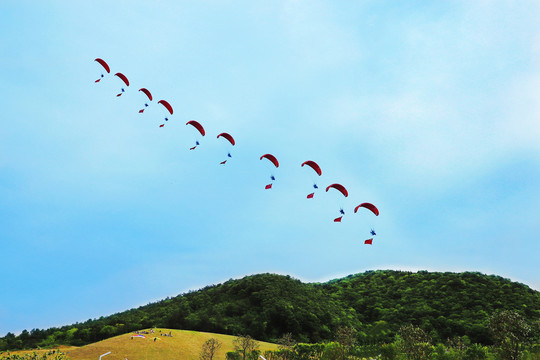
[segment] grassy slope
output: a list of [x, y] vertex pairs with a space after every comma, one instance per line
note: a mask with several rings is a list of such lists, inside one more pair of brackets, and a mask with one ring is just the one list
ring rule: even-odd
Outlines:
[[[198, 360], [202, 345], [205, 341], [211, 338], [215, 338], [222, 342], [223, 344], [215, 359], [224, 359], [227, 352], [234, 350], [233, 342], [234, 336], [192, 331], [163, 329], [155, 329], [155, 333], [146, 335], [146, 339], [136, 338], [131, 339], [131, 333], [121, 335], [81, 347], [70, 350], [68, 354], [69, 359], [76, 360], [97, 360], [101, 354], [111, 351], [112, 353], [102, 358], [104, 360], [142, 360]], [[263, 342], [258, 342], [260, 351], [277, 350], [277, 345]], [[172, 332], [173, 337], [159, 336], [160, 330], [164, 333]], [[163, 340], [153, 341], [154, 335]]]
[[2, 355], [10, 354], [21, 355], [36, 353], [40, 355], [48, 353], [54, 350], [60, 350], [60, 352], [66, 353], [73, 350], [78, 349], [78, 347], [74, 346], [66, 346], [63, 345], [55, 347], [48, 349], [42, 349], [24, 350], [8, 351], [0, 352], [0, 360], [2, 357]]

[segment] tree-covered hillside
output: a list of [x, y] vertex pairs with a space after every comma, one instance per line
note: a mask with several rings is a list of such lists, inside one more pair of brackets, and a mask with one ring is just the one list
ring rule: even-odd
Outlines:
[[339, 326], [348, 326], [357, 330], [358, 341], [362, 343], [391, 342], [400, 325], [413, 324], [425, 329], [436, 340], [444, 340], [450, 337], [467, 335], [471, 341], [486, 344], [492, 342], [486, 327], [490, 315], [499, 310], [515, 310], [532, 323], [540, 322], [540, 293], [524, 285], [499, 277], [467, 272], [463, 273], [407, 272], [386, 270], [382, 271], [370, 271], [323, 283], [305, 283], [287, 276], [268, 274], [254, 275], [208, 287], [117, 314], [59, 328], [25, 331], [18, 336], [10, 334], [0, 339], [0, 349], [31, 348], [61, 344], [81, 345], [142, 328], [157, 327], [194, 330], [228, 334], [248, 334], [260, 340], [273, 341], [287, 333], [291, 333], [297, 341], [314, 342], [333, 339]]

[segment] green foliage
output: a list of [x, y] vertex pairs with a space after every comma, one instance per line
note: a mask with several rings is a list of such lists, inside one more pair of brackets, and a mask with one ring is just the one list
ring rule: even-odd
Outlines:
[[293, 348], [293, 360], [304, 360], [321, 359], [323, 352], [324, 354], [325, 346], [324, 344], [312, 344], [298, 343]]
[[380, 356], [381, 360], [396, 360], [398, 355], [398, 349], [396, 345], [392, 343], [388, 344], [382, 344], [380, 347]]
[[[433, 351], [431, 344], [431, 340], [428, 334], [422, 329], [411, 324], [400, 327], [398, 332], [400, 337], [398, 343], [399, 348], [405, 355], [408, 360], [426, 360], [430, 358]], [[437, 358], [437, 360], [449, 360], [445, 358]]]
[[[351, 346], [349, 353], [344, 353], [342, 344], [335, 342], [329, 342], [310, 344], [298, 344], [285, 352], [281, 349], [274, 351], [266, 351], [264, 355], [267, 360], [371, 360], [397, 360], [412, 359], [435, 360], [479, 360], [496, 359], [495, 355], [490, 353], [488, 347], [477, 344], [471, 344], [463, 339], [451, 339], [448, 344], [438, 343], [432, 346], [429, 342], [429, 336], [420, 328], [411, 325], [400, 328], [400, 334], [393, 343], [364, 345], [358, 344]], [[539, 345], [531, 345], [524, 353], [523, 360], [540, 360]], [[408, 341], [410, 346], [404, 346]]]
[[459, 359], [454, 352], [450, 351], [447, 347], [440, 343], [433, 347], [432, 353], [432, 357], [431, 355], [432, 360], [450, 360]]
[[258, 350], [253, 350], [249, 352], [246, 358], [246, 359], [251, 360], [258, 360], [260, 355], [260, 351]]
[[[263, 274], [232, 280], [120, 313], [59, 328], [25, 331], [18, 336], [8, 334], [0, 339], [0, 351], [64, 345], [83, 345], [127, 332], [153, 327], [157, 327], [203, 331], [233, 335], [248, 334], [254, 338], [266, 341], [275, 341], [287, 333], [293, 334], [296, 340], [302, 342], [318, 342], [334, 340], [338, 329], [348, 327], [356, 330], [355, 338], [359, 345], [386, 344], [392, 343], [400, 327], [409, 323], [421, 327], [431, 334], [433, 342], [442, 343], [449, 338], [467, 336], [473, 344], [492, 345], [494, 340], [487, 328], [490, 315], [498, 311], [514, 310], [530, 323], [538, 323], [540, 319], [540, 293], [524, 285], [496, 276], [489, 276], [478, 273], [436, 273], [421, 271], [417, 273], [387, 270], [383, 271], [370, 271], [323, 283], [305, 283], [287, 276]], [[538, 341], [540, 334], [536, 329], [532, 337]]]
[[465, 351], [465, 355], [464, 358], [466, 360], [484, 360], [488, 358], [488, 351], [487, 347], [477, 344], [470, 344]]
[[325, 344], [323, 352], [321, 358], [323, 360], [345, 360], [347, 355], [345, 348], [338, 342], [331, 342]]
[[242, 359], [242, 355], [237, 352], [233, 351], [231, 351], [226, 353], [226, 360], [240, 360]]
[[[249, 360], [253, 357], [253, 353], [257, 350], [258, 342], [256, 341], [248, 335], [242, 335], [238, 336], [233, 341], [234, 349], [241, 355], [243, 360]], [[259, 355], [257, 352], [256, 359]]]
[[531, 328], [520, 314], [515, 311], [509, 311], [505, 310], [494, 314], [489, 321], [489, 329], [495, 339], [497, 346], [497, 351], [500, 357], [505, 360], [519, 360], [523, 353], [524, 347], [529, 341], [531, 334]]

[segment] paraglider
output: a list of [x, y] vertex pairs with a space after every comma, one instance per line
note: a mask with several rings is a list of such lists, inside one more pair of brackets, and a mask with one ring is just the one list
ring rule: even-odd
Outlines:
[[[224, 132], [217, 135], [217, 139], [218, 138], [222, 137], [229, 141], [229, 143], [233, 146], [235, 145], [235, 141], [233, 137], [229, 134]], [[232, 157], [229, 151], [227, 155], [229, 158], [233, 158]], [[226, 159], [219, 164], [224, 164], [228, 161]]]
[[[129, 81], [125, 75], [119, 72], [114, 75], [118, 77], [125, 83], [126, 87], [130, 86], [129, 85]], [[122, 86], [120, 94], [115, 95], [118, 97], [122, 95], [125, 91], [125, 90]]]
[[[263, 158], [267, 159], [277, 168], [279, 167], [279, 163], [277, 159], [274, 155], [270, 154], [265, 154], [260, 157], [260, 160], [265, 159]], [[272, 187], [272, 183], [269, 184], [265, 186], [265, 189], [271, 189]], [[276, 176], [272, 175], [270, 177], [272, 181], [275, 181], [275, 177]]]
[[173, 112], [173, 108], [172, 107], [167, 101], [163, 100], [159, 100], [158, 103], [159, 104], [163, 105], [169, 112], [172, 116]]
[[[142, 88], [138, 90], [141, 92], [143, 92], [148, 98], [150, 102], [151, 100], [152, 102], [153, 98], [151, 94], [150, 91], [145, 88]], [[143, 113], [145, 109], [144, 108], [140, 110], [139, 109], [139, 113]], [[149, 106], [148, 103], [145, 103], [145, 108]]]
[[[203, 136], [205, 136], [205, 131], [202, 125], [198, 122], [194, 120], [191, 120], [187, 122], [186, 125], [191, 125], [196, 129], [197, 129], [199, 133]], [[196, 144], [195, 146], [190, 148], [190, 150], [194, 150], [199, 144], [199, 141], [196, 140]]]
[[364, 244], [372, 245], [373, 239], [374, 238], [371, 238], [366, 240], [365, 239]]
[[[348, 197], [348, 192], [344, 186], [340, 184], [336, 183], [330, 185], [326, 188], [326, 192], [330, 191], [328, 190], [332, 188], [333, 188], [339, 191], [344, 197]], [[340, 212], [342, 216], [338, 218], [334, 219], [334, 222], [341, 222], [341, 220], [343, 216], [345, 213], [343, 209], [344, 208], [340, 208]]]
[[326, 188], [326, 192], [328, 192], [330, 188], [333, 188], [337, 190], [342, 193], [345, 197], [348, 197], [348, 192], [344, 186], [340, 184], [335, 183], [330, 185]]
[[322, 174], [322, 172], [320, 167], [316, 162], [309, 160], [307, 161], [306, 161], [301, 165], [302, 167], [306, 165], [310, 166], [320, 177]]
[[[102, 59], [100, 58], [96, 58], [94, 61], [98, 62], [104, 69], [107, 73], [110, 73], [110, 68], [108, 64]], [[100, 81], [104, 76], [103, 72], [102, 74], [101, 72], [101, 76], [99, 79], [95, 80], [95, 83], [101, 82]]]
[[[167, 101], [163, 100], [159, 100], [158, 103], [159, 104], [163, 105], [168, 111], [172, 116], [173, 113], [173, 109], [172, 107]], [[167, 121], [169, 120], [168, 117], [165, 117], [164, 120]], [[162, 127], [165, 125], [163, 124], [159, 126]]]
[[354, 208], [354, 212], [357, 213], [358, 209], [361, 207], [365, 208], [371, 211], [377, 216], [379, 215], [379, 211], [376, 206], [370, 203], [363, 203]]
[[[371, 212], [377, 216], [379, 215], [379, 212], [378, 208], [374, 205], [370, 203], [361, 203], [361, 204], [355, 207], [354, 212], [357, 213], [360, 208], [365, 208], [371, 211]], [[374, 229], [372, 228], [371, 227], [370, 233], [372, 236], [376, 236], [376, 233]], [[373, 238], [368, 240], [371, 242], [367, 243], [366, 241], [366, 244], [370, 244], [371, 246], [372, 242]]]
[[221, 133], [216, 137], [218, 138], [222, 137], [228, 140], [233, 146], [235, 145], [235, 141], [233, 137], [230, 134], [226, 133]]
[[[300, 165], [303, 167], [306, 165], [312, 168], [318, 176], [321, 176], [322, 174], [321, 168], [320, 167], [316, 162], [309, 160], [304, 162]], [[307, 195], [308, 200], [313, 198], [315, 193], [313, 192]], [[313, 182], [313, 187], [314, 189], [318, 189], [317, 183]]]
[[274, 155], [270, 154], [265, 154], [261, 156], [260, 159], [261, 161], [264, 158], [268, 159], [277, 169], [279, 167], [279, 163], [277, 159]]
[[202, 125], [198, 122], [194, 120], [191, 120], [187, 122], [186, 125], [191, 125], [197, 129], [202, 136], [205, 136], [205, 131]]

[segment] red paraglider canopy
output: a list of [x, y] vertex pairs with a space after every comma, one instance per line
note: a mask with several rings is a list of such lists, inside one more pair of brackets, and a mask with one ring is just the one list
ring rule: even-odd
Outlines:
[[105, 72], [110, 73], [110, 69], [108, 65], [105, 61], [100, 58], [96, 58], [95, 61], [96, 61], [103, 66], [103, 68], [107, 71]]
[[146, 94], [150, 101], [154, 100], [153, 99], [151, 94], [150, 91], [145, 88], [142, 88], [138, 90], [141, 91]]
[[271, 154], [265, 154], [261, 156], [260, 159], [261, 161], [264, 157], [265, 158], [272, 162], [277, 169], [279, 167], [279, 163], [276, 157]]
[[360, 207], [362, 207], [366, 208], [370, 210], [377, 216], [379, 215], [379, 211], [377, 208], [377, 207], [370, 203], [363, 203], [354, 208], [354, 212], [356, 213]]
[[116, 73], [115, 76], [118, 76], [121, 80], [122, 78], [123, 82], [127, 85], [125, 86], [129, 86], [129, 82], [126, 76], [121, 73]]
[[371, 238], [366, 240], [365, 239], [364, 244], [372, 245], [373, 239], [374, 238]]
[[334, 188], [339, 191], [346, 197], [348, 197], [348, 193], [344, 186], [340, 184], [335, 183], [330, 185], [326, 188], [326, 191], [327, 193], [330, 188]]
[[164, 100], [160, 100], [159, 102], [158, 100], [158, 104], [162, 104], [170, 113], [172, 116], [173, 112], [173, 108], [172, 107], [168, 102]]
[[307, 161], [305, 161], [301, 166], [307, 165], [311, 167], [320, 177], [322, 173], [321, 169], [318, 164], [313, 161], [309, 160]]
[[187, 122], [186, 125], [191, 125], [195, 127], [201, 134], [203, 136], [205, 136], [205, 131], [202, 125], [198, 122], [194, 120], [191, 120]]
[[230, 134], [226, 133], [221, 133], [216, 137], [218, 138], [223, 137], [227, 139], [233, 146], [235, 145], [235, 141], [233, 137]]

